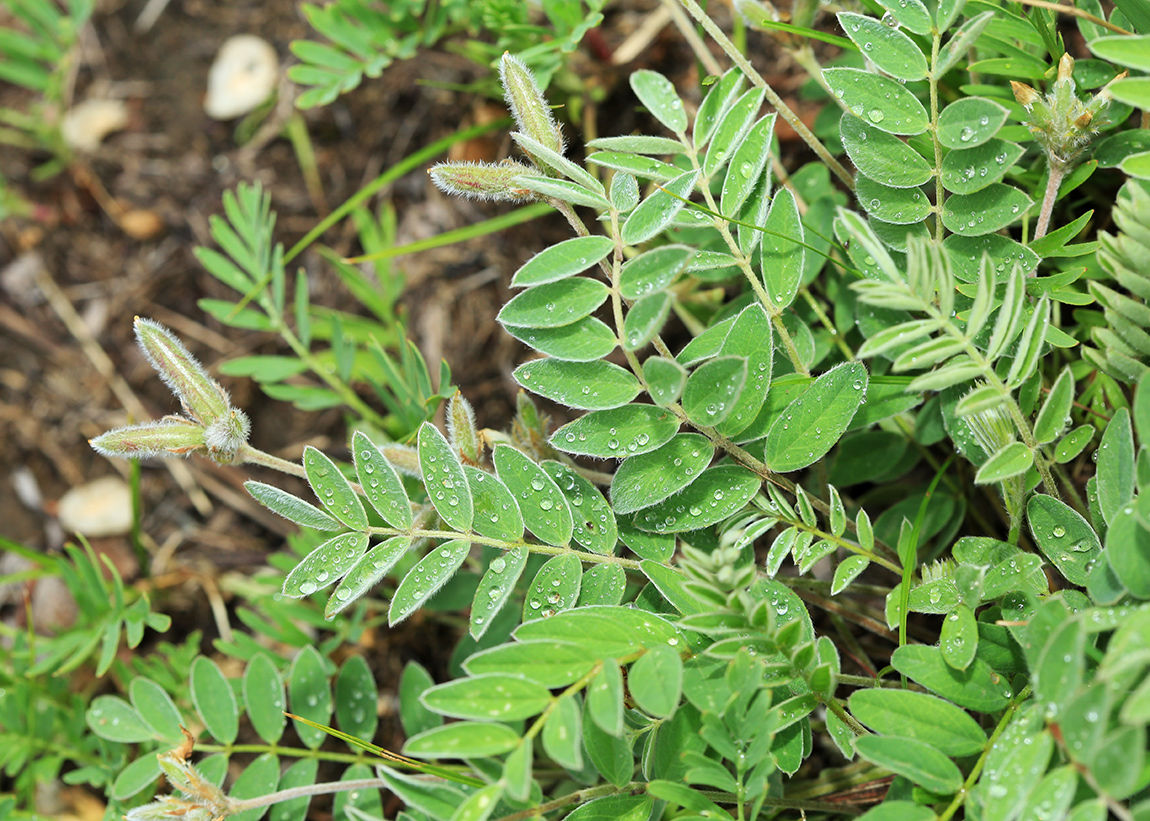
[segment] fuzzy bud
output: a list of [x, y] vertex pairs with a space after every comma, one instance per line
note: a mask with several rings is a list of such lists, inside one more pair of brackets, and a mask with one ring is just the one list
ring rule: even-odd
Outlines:
[[433, 182], [441, 191], [474, 199], [500, 201], [521, 201], [535, 199], [535, 194], [517, 184], [516, 180], [520, 175], [537, 173], [535, 169], [518, 162], [506, 161], [497, 164], [464, 162], [447, 162], [434, 165], [428, 172]]
[[180, 341], [167, 329], [155, 321], [135, 317], [135, 329], [138, 341], [149, 361], [172, 391], [180, 400], [187, 414], [195, 420], [207, 425], [228, 414], [231, 410], [227, 393], [203, 368]]
[[1025, 84], [1014, 81], [1011, 81], [1011, 87], [1015, 98], [1018, 103], [1028, 110], [1033, 103], [1040, 98], [1039, 93], [1033, 88]]
[[145, 458], [160, 455], [186, 455], [194, 451], [206, 451], [205, 430], [201, 425], [179, 417], [171, 416], [163, 420], [118, 428], [89, 440], [89, 444], [100, 454], [107, 457], [132, 458]]
[[508, 106], [520, 130], [536, 141], [560, 154], [564, 152], [564, 144], [560, 129], [554, 120], [549, 106], [534, 76], [520, 59], [505, 52], [500, 63], [500, 77]]
[[1074, 59], [1065, 53], [1058, 63], [1056, 78], [1045, 95], [1022, 83], [1011, 82], [1016, 100], [1025, 107], [1028, 114], [1025, 124], [1047, 156], [1051, 167], [1064, 173], [1072, 167], [1100, 129], [1106, 125], [1104, 113], [1110, 100], [1110, 93], [1105, 89], [1085, 100], [1078, 98], [1073, 77]]
[[448, 437], [454, 450], [461, 455], [465, 463], [478, 466], [480, 460], [481, 442], [475, 420], [473, 409], [458, 390], [450, 399], [446, 420]]
[[157, 754], [157, 760], [170, 785], [183, 794], [182, 798], [170, 795], [160, 797], [157, 801], [131, 810], [125, 817], [126, 821], [220, 821], [233, 813], [228, 799], [216, 785], [207, 780], [187, 761], [194, 744], [194, 739], [188, 731], [181, 727], [185, 740], [179, 747], [168, 752]]

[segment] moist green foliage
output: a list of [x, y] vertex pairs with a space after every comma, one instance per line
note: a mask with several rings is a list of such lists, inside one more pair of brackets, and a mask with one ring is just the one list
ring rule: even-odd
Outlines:
[[[247, 632], [216, 647], [244, 665], [240, 675], [204, 657], [122, 678], [126, 696], [103, 695], [86, 708], [87, 726], [121, 758], [110, 792], [137, 819], [223, 816], [305, 818], [310, 795], [337, 791], [335, 814], [382, 818], [381, 788], [403, 799], [403, 819], [587, 819], [853, 817], [852, 788], [880, 786], [863, 818], [887, 821], [1142, 818], [1150, 806], [1147, 726], [1150, 721], [1150, 389], [1146, 271], [1150, 256], [1150, 204], [1144, 184], [1147, 132], [1125, 122], [1145, 97], [1145, 77], [1117, 78], [1122, 66], [1147, 71], [1143, 38], [1111, 32], [1138, 24], [1089, 2], [1079, 28], [1097, 59], [1070, 60], [1049, 12], [979, 2], [883, 2], [884, 15], [840, 12], [844, 57], [817, 75], [826, 106], [810, 133], [692, 0], [682, 2], [738, 66], [710, 82], [700, 100], [650, 69], [633, 73], [630, 88], [651, 117], [649, 134], [610, 135], [589, 142], [585, 165], [570, 159], [531, 63], [506, 55], [501, 65], [522, 165], [435, 165], [431, 178], [445, 190], [499, 200], [535, 200], [563, 214], [576, 237], [539, 252], [508, 278], [515, 291], [498, 316], [505, 329], [536, 352], [513, 372], [523, 390], [510, 432], [483, 431], [463, 396], [451, 395], [445, 432], [431, 421], [439, 404], [422, 359], [398, 339], [378, 339], [395, 299], [344, 260], [329, 261], [377, 318], [369, 321], [312, 307], [302, 279], [291, 300], [269, 200], [258, 187], [241, 186], [211, 228], [224, 253], [200, 249], [203, 264], [245, 298], [203, 307], [225, 323], [279, 332], [295, 356], [231, 362], [286, 399], [314, 407], [343, 405], [359, 423], [347, 459], [309, 447], [297, 466], [242, 445], [234, 461], [273, 466], [307, 481], [304, 495], [249, 481], [252, 498], [303, 528], [244, 618], [252, 633], [287, 648], [270, 654]], [[384, 614], [389, 627], [416, 615], [466, 626], [442, 683], [410, 664], [399, 685], [402, 755], [374, 747], [377, 683], [366, 663], [341, 645]], [[822, 159], [784, 174], [772, 150], [777, 118], [789, 120]], [[1075, 192], [1117, 189], [1116, 234], [1101, 233]], [[747, 19], [774, 32], [807, 71], [818, 71], [798, 23], [780, 28], [761, 9]], [[257, 757], [222, 791], [234, 744], [249, 724]], [[141, 804], [161, 768], [179, 794]], [[317, 760], [343, 763], [342, 784], [317, 784]], [[203, 736], [160, 757], [194, 714]], [[567, 424], [553, 426], [528, 393], [560, 405]], [[280, 746], [289, 711], [300, 747]], [[314, 642], [298, 625], [335, 631]], [[389, 343], [406, 352], [400, 367], [383, 350]], [[328, 23], [358, 6], [336, 3]], [[356, 752], [332, 753], [330, 734]], [[193, 750], [214, 753], [190, 768]], [[323, 384], [298, 385], [305, 370]]]

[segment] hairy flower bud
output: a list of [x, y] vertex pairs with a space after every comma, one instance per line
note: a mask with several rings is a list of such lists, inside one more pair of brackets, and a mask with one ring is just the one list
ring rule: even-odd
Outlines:
[[160, 455], [185, 455], [192, 452], [206, 450], [205, 433], [203, 426], [180, 417], [171, 416], [159, 421], [144, 423], [115, 429], [90, 440], [89, 444], [99, 453], [107, 457], [134, 458], [145, 458]]
[[446, 419], [448, 436], [454, 450], [460, 454], [466, 463], [477, 465], [480, 457], [481, 443], [472, 407], [458, 390], [450, 399]]
[[506, 161], [497, 164], [465, 162], [447, 162], [434, 165], [428, 172], [434, 184], [442, 191], [475, 199], [501, 201], [520, 201], [534, 199], [535, 195], [517, 184], [516, 180], [520, 175], [537, 173], [535, 169], [515, 161]]
[[1023, 83], [1011, 82], [1015, 99], [1026, 108], [1028, 115], [1025, 124], [1047, 156], [1052, 168], [1065, 172], [1071, 168], [1093, 138], [1106, 123], [1103, 114], [1110, 100], [1110, 95], [1106, 88], [1086, 100], [1078, 98], [1073, 77], [1074, 59], [1068, 54], [1064, 54], [1058, 64], [1056, 78], [1045, 96]]
[[138, 341], [149, 361], [172, 391], [180, 400], [186, 413], [195, 420], [207, 425], [231, 412], [228, 394], [203, 368], [180, 341], [165, 327], [151, 320], [135, 317], [135, 328]]
[[520, 59], [505, 52], [500, 63], [500, 78], [504, 89], [506, 101], [518, 126], [521, 131], [544, 146], [562, 155], [564, 149], [564, 142], [559, 128], [552, 116], [550, 108], [532, 73]]

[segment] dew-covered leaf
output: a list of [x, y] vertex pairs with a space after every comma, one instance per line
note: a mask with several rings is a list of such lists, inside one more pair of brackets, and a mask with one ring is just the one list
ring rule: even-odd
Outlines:
[[771, 142], [774, 132], [776, 114], [772, 113], [761, 118], [751, 127], [746, 136], [738, 145], [731, 158], [729, 167], [724, 179], [720, 202], [720, 214], [736, 216], [761, 179], [770, 155]]
[[367, 662], [361, 654], [349, 657], [342, 665], [335, 683], [336, 718], [340, 729], [357, 737], [370, 740], [374, 737], [378, 722], [377, 710], [378, 692], [374, 676]]
[[554, 461], [547, 461], [542, 464], [543, 469], [555, 482], [567, 500], [573, 521], [572, 537], [576, 543], [594, 553], [605, 555], [613, 553], [618, 537], [617, 527], [613, 511], [600, 491], [589, 481], [572, 468]]
[[1034, 454], [1024, 443], [1015, 441], [1007, 444], [990, 456], [987, 460], [979, 469], [974, 478], [975, 484], [989, 484], [1002, 481], [1006, 479], [1026, 472], [1033, 463]]
[[619, 564], [601, 564], [592, 567], [583, 573], [577, 607], [600, 605], [615, 606], [621, 604], [626, 591], [627, 581], [626, 574]]
[[831, 588], [831, 595], [836, 595], [850, 585], [870, 564], [870, 560], [860, 555], [852, 555], [840, 562], [836, 566]]
[[653, 451], [626, 459], [613, 476], [611, 487], [611, 500], [616, 514], [626, 514], [660, 502], [695, 481], [714, 456], [714, 446], [702, 435], [694, 433], [678, 434], [663, 446]]
[[1036, 441], [1042, 444], [1048, 444], [1061, 436], [1070, 417], [1074, 396], [1074, 378], [1069, 366], [1066, 366], [1053, 385], [1035, 421], [1034, 434]]
[[733, 409], [745, 384], [747, 373], [747, 359], [740, 356], [721, 356], [706, 362], [694, 370], [688, 378], [683, 392], [682, 406], [688, 417], [696, 424], [710, 427], [721, 423]]
[[348, 532], [328, 540], [311, 551], [286, 577], [282, 589], [283, 595], [293, 598], [305, 597], [339, 580], [352, 568], [367, 548], [368, 538], [366, 533]]
[[822, 375], [800, 396], [791, 402], [772, 425], [767, 437], [765, 461], [770, 469], [777, 472], [786, 472], [800, 469], [822, 458], [844, 433], [863, 400], [868, 380], [867, 369], [858, 361], [838, 366]]
[[976, 283], [981, 279], [983, 257], [987, 256], [1001, 283], [1016, 265], [1024, 272], [1034, 270], [1042, 259], [1034, 251], [1010, 238], [997, 234], [990, 234], [974, 237], [968, 237], [952, 234], [944, 240], [943, 246], [951, 262], [956, 279], [963, 282]]
[[510, 283], [512, 287], [529, 287], [559, 280], [586, 270], [606, 257], [615, 246], [612, 239], [601, 234], [574, 238], [561, 242], [538, 253], [516, 271]]
[[144, 721], [137, 710], [125, 700], [116, 696], [100, 695], [93, 700], [85, 715], [87, 726], [100, 738], [122, 743], [134, 743], [153, 740], [157, 735]]
[[541, 541], [554, 545], [566, 545], [571, 539], [573, 527], [572, 516], [566, 499], [554, 481], [540, 466], [514, 447], [501, 443], [493, 450], [493, 460], [498, 477], [516, 499], [526, 527]]
[[408, 549], [411, 543], [411, 538], [398, 536], [387, 540], [371, 548], [351, 567], [333, 592], [325, 608], [325, 618], [330, 619], [361, 597], [382, 580]]
[[442, 433], [429, 422], [424, 422], [419, 429], [417, 439], [419, 460], [424, 483], [430, 501], [444, 521], [451, 527], [461, 532], [470, 530], [473, 517], [473, 505], [469, 488], [460, 458]]
[[1130, 412], [1125, 408], [1119, 408], [1112, 416], [1105, 429], [1097, 454], [1097, 496], [1099, 509], [1107, 523], [1112, 522], [1118, 512], [1134, 495], [1136, 487], [1135, 450]]
[[731, 68], [711, 86], [696, 113], [692, 131], [692, 137], [696, 149], [701, 149], [709, 140], [722, 115], [731, 105], [742, 89], [745, 79], [741, 71], [736, 68]]
[[752, 88], [734, 101], [724, 113], [715, 129], [703, 161], [703, 172], [706, 178], [711, 178], [728, 162], [734, 149], [748, 132], [763, 102], [764, 90], [757, 88]]
[[504, 324], [504, 330], [518, 340], [538, 351], [556, 359], [580, 362], [588, 362], [601, 359], [613, 351], [618, 342], [615, 332], [599, 319], [588, 316], [569, 324], [553, 328], [528, 328]]
[[249, 494], [268, 509], [301, 526], [328, 532], [345, 529], [343, 525], [318, 508], [292, 494], [270, 485], [254, 481], [247, 481], [243, 484]]
[[942, 217], [944, 225], [953, 232], [965, 236], [977, 236], [993, 233], [1006, 227], [1024, 216], [1033, 203], [1027, 195], [1014, 187], [1001, 183], [995, 183], [972, 194], [951, 196], [945, 201]]
[[921, 0], [878, 0], [880, 6], [884, 8], [894, 22], [916, 34], [923, 35], [930, 34], [933, 24], [931, 17]]
[[523, 174], [514, 178], [514, 186], [568, 203], [606, 211], [611, 207], [606, 197], [575, 182], [541, 175]]
[[472, 525], [475, 532], [483, 536], [510, 541], [518, 540], [523, 536], [524, 522], [514, 496], [501, 480], [491, 474], [468, 465], [464, 469], [473, 500], [474, 513]]
[[678, 96], [673, 83], [663, 75], [651, 70], [642, 69], [631, 73], [629, 81], [632, 89], [640, 101], [657, 120], [673, 133], [680, 134], [687, 130], [687, 117], [682, 102]]
[[134, 761], [122, 770], [117, 776], [111, 786], [109, 793], [112, 798], [119, 801], [123, 801], [128, 799], [156, 783], [161, 774], [158, 760], [153, 756], [145, 756]]
[[501, 610], [511, 595], [525, 567], [529, 553], [525, 546], [520, 545], [510, 550], [504, 555], [494, 558], [481, 578], [475, 594], [471, 610], [469, 626], [472, 638], [479, 639], [491, 625], [494, 618]]
[[933, 168], [920, 154], [900, 139], [853, 115], [847, 114], [840, 119], [840, 135], [848, 155], [860, 173], [877, 182], [894, 188], [917, 187], [927, 182], [933, 175]]
[[860, 204], [873, 217], [884, 222], [899, 225], [919, 223], [930, 213], [931, 203], [920, 188], [893, 188], [874, 181], [868, 177], [860, 175], [856, 181], [856, 195]]
[[1027, 503], [1027, 518], [1033, 538], [1041, 551], [1058, 569], [1063, 576], [1074, 585], [1086, 586], [1090, 570], [1101, 551], [1101, 544], [1094, 530], [1083, 517], [1060, 500], [1041, 494], [1034, 494]]
[[797, 293], [800, 285], [805, 261], [805, 236], [800, 215], [793, 195], [788, 189], [781, 189], [772, 202], [764, 227], [769, 233], [764, 233], [761, 239], [761, 263], [765, 288], [772, 302], [772, 310], [780, 310], [790, 305]]
[[550, 618], [526, 622], [516, 629], [514, 635], [518, 641], [525, 642], [549, 640], [576, 645], [591, 659], [618, 658], [638, 650], [663, 645], [678, 646], [681, 642], [677, 628], [664, 617], [640, 609], [623, 606], [593, 606], [566, 610]]
[[389, 626], [401, 622], [422, 605], [452, 577], [468, 555], [471, 545], [468, 540], [452, 540], [441, 545], [424, 556], [407, 574], [397, 587], [388, 612]]
[[1144, 523], [1150, 519], [1147, 515], [1150, 505], [1146, 502], [1150, 497], [1144, 494], [1139, 500], [1139, 511], [1132, 505], [1127, 505], [1116, 512], [1107, 532], [1105, 555], [1118, 580], [1138, 600], [1150, 600], [1150, 531]]
[[348, 481], [333, 461], [315, 447], [306, 446], [303, 457], [303, 464], [310, 484], [316, 496], [327, 510], [331, 514], [349, 527], [363, 531], [369, 526], [366, 514], [359, 498]]
[[586, 277], [573, 276], [533, 287], [517, 295], [504, 305], [497, 318], [502, 324], [524, 328], [556, 328], [576, 322], [596, 310], [608, 297], [609, 291], [603, 283]]
[[1008, 117], [1008, 110], [998, 103], [986, 98], [978, 97], [966, 97], [947, 106], [939, 116], [938, 138], [944, 147], [951, 149], [968, 149], [984, 144], [996, 135]]
[[573, 695], [561, 695], [543, 729], [542, 736], [543, 747], [547, 755], [562, 766], [575, 770], [581, 769], [583, 764], [581, 739], [582, 735], [582, 713]]
[[621, 736], [624, 729], [624, 710], [623, 699], [624, 693], [622, 673], [618, 663], [613, 659], [604, 659], [600, 670], [590, 682], [586, 691], [586, 709], [595, 723], [605, 732], [613, 736]]
[[664, 245], [641, 254], [626, 262], [620, 270], [620, 292], [623, 297], [633, 300], [666, 288], [684, 269], [694, 253], [694, 249], [684, 245]]
[[396, 470], [363, 431], [356, 431], [351, 440], [357, 474], [368, 500], [372, 506], [390, 526], [403, 530], [410, 529], [413, 521], [410, 501]]
[[952, 150], [943, 160], [941, 178], [946, 189], [956, 194], [971, 194], [1001, 180], [1009, 169], [1024, 153], [1022, 146], [999, 139], [992, 139], [974, 148]]
[[926, 78], [928, 71], [927, 61], [922, 51], [910, 38], [899, 30], [871, 17], [851, 12], [839, 12], [838, 21], [847, 35], [880, 70], [900, 80], [911, 81]]
[[[269, 752], [260, 755], [248, 763], [232, 785], [229, 798], [236, 801], [254, 798], [272, 793], [278, 785], [280, 772], [280, 764], [278, 756]], [[233, 813], [228, 816], [237, 821], [258, 821], [267, 810], [263, 806], [246, 811]]]
[[216, 741], [225, 744], [230, 744], [235, 741], [238, 731], [239, 708], [232, 688], [226, 677], [215, 662], [201, 655], [192, 663], [189, 680], [191, 697], [196, 710], [208, 731]]
[[602, 410], [620, 407], [634, 399], [640, 389], [640, 384], [633, 374], [614, 364], [602, 361], [588, 362], [570, 362], [549, 358], [532, 360], [520, 366], [512, 373], [521, 386], [537, 394], [575, 409], [590, 410]]
[[964, 604], [959, 604], [944, 618], [939, 644], [945, 663], [957, 670], [966, 670], [974, 659], [977, 651], [979, 636], [977, 622], [971, 608]]
[[545, 563], [531, 582], [524, 600], [523, 613], [523, 622], [545, 618], [553, 618], [557, 613], [575, 607], [578, 600], [582, 577], [582, 566], [578, 556], [573, 553], [565, 553], [554, 556]]
[[[583, 676], [593, 668], [595, 662], [582, 647], [569, 641], [545, 640], [532, 640], [505, 644], [473, 654], [463, 665], [465, 670], [473, 675], [488, 673], [504, 673], [520, 676], [537, 682], [548, 688], [565, 687]], [[542, 624], [554, 619], [537, 621]]]
[[674, 495], [652, 506], [646, 507], [637, 513], [634, 519], [635, 525], [643, 530], [658, 532], [680, 532], [710, 527], [739, 511], [760, 489], [762, 480], [758, 475], [740, 466], [727, 464], [708, 469], [695, 481]]
[[[559, 450], [569, 453], [602, 458], [617, 458], [645, 453], [661, 446], [671, 439], [679, 429], [679, 420], [672, 412], [660, 406], [629, 404], [619, 408], [591, 412], [559, 428], [550, 439], [550, 443]], [[645, 364], [644, 373], [650, 378]]]
[[669, 293], [659, 292], [642, 297], [635, 301], [628, 311], [624, 321], [623, 332], [623, 346], [625, 350], [634, 351], [644, 347], [662, 328], [670, 311], [673, 299]]
[[850, 113], [884, 131], [898, 135], [913, 135], [923, 133], [931, 123], [927, 111], [915, 96], [897, 81], [858, 69], [839, 67], [824, 70], [824, 76], [833, 94], [840, 99]]

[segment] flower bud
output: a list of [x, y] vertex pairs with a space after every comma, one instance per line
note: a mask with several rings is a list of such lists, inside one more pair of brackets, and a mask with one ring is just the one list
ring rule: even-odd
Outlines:
[[162, 420], [123, 427], [107, 432], [88, 442], [99, 453], [107, 457], [134, 458], [145, 458], [160, 455], [185, 455], [194, 451], [206, 450], [205, 429], [200, 425], [180, 417], [168, 417]]
[[1040, 96], [1038, 92], [1033, 88], [1025, 84], [1014, 81], [1010, 82], [1016, 101], [1025, 108], [1029, 110], [1031, 106]]
[[505, 52], [500, 63], [500, 78], [504, 89], [506, 101], [518, 126], [521, 131], [544, 146], [562, 155], [564, 146], [560, 129], [552, 117], [550, 108], [532, 73], [520, 59]]
[[535, 195], [530, 191], [517, 185], [515, 181], [520, 175], [537, 173], [535, 169], [518, 162], [506, 161], [499, 164], [463, 162], [447, 162], [434, 165], [428, 172], [434, 184], [442, 191], [475, 199], [501, 201], [520, 201], [533, 199]]
[[219, 464], [233, 464], [241, 447], [245, 444], [250, 433], [250, 420], [242, 410], [231, 409], [228, 415], [212, 422], [204, 431], [204, 443], [211, 458]]
[[135, 317], [135, 328], [138, 341], [149, 361], [172, 391], [180, 400], [186, 413], [196, 421], [207, 425], [228, 414], [231, 410], [227, 393], [203, 368], [184, 346], [169, 330], [154, 321]]
[[481, 443], [472, 407], [458, 390], [450, 399], [446, 421], [448, 437], [454, 450], [461, 455], [465, 463], [477, 465], [480, 459]]

